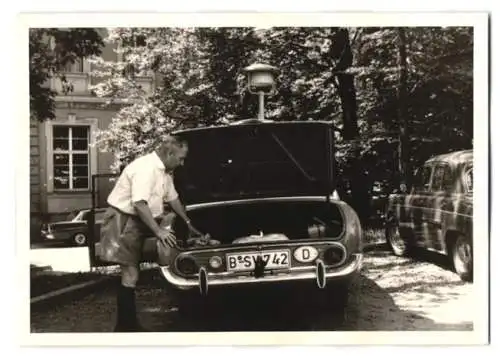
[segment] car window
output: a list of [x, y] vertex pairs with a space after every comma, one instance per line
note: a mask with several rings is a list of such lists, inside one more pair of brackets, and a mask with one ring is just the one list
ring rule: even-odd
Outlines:
[[429, 189], [429, 185], [431, 174], [431, 167], [429, 166], [423, 166], [418, 169], [415, 176], [415, 182], [414, 189], [417, 191], [428, 191]]
[[446, 165], [444, 168], [443, 185], [443, 190], [450, 192], [454, 191], [456, 188], [456, 181], [453, 174], [452, 170], [450, 166]]
[[452, 170], [450, 166], [445, 164], [441, 164], [436, 167], [434, 172], [432, 184], [432, 191], [441, 191], [452, 192], [455, 188], [455, 182]]
[[473, 172], [472, 168], [469, 168], [466, 172], [465, 176], [466, 184], [466, 190], [471, 193], [473, 193]]
[[[97, 221], [102, 220], [105, 212], [105, 210], [96, 210], [94, 211], [95, 217], [95, 221]], [[84, 221], [88, 221], [90, 218], [91, 211], [87, 211], [85, 212], [84, 213], [82, 219]]]
[[434, 191], [438, 191], [442, 190], [442, 186], [444, 181], [445, 170], [445, 166], [440, 165], [435, 168], [432, 178], [432, 183], [431, 190]]
[[86, 211], [82, 213], [81, 219], [82, 221], [86, 221], [88, 220], [90, 215], [90, 211]]

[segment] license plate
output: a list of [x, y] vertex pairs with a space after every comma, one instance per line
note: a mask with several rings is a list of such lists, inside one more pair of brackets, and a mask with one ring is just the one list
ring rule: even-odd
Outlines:
[[265, 263], [265, 269], [269, 270], [276, 269], [290, 268], [290, 250], [280, 250], [278, 251], [266, 251], [261, 253], [255, 252], [232, 254], [226, 256], [227, 268], [228, 271], [250, 271], [255, 269], [255, 264], [259, 256], [260, 256]]

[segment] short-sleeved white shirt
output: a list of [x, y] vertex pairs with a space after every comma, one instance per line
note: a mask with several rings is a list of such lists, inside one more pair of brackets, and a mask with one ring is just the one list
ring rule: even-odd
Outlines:
[[130, 163], [123, 171], [119, 177], [112, 191], [108, 197], [108, 204], [126, 213], [133, 215], [137, 215], [133, 203], [142, 200], [146, 201], [152, 213], [153, 217], [157, 217], [163, 214], [163, 208], [164, 202], [173, 201], [179, 197], [174, 185], [172, 176], [165, 171], [165, 167], [163, 163], [156, 153], [156, 151], [140, 157]]

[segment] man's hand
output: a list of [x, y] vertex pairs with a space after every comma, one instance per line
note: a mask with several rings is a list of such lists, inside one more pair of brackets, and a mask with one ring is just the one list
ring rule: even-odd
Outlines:
[[169, 246], [173, 248], [177, 247], [177, 245], [176, 238], [174, 234], [170, 229], [160, 228], [160, 229], [156, 234], [157, 238], [166, 246]]

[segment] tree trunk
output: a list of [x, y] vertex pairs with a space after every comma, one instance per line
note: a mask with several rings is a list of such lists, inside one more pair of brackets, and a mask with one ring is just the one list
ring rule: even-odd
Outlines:
[[337, 77], [339, 85], [341, 102], [343, 113], [343, 125], [342, 136], [344, 140], [353, 140], [359, 136], [359, 131], [357, 121], [357, 112], [356, 93], [354, 83], [354, 76], [350, 74], [338, 74]]
[[356, 92], [354, 82], [354, 75], [342, 73], [353, 65], [353, 56], [349, 37], [349, 33], [347, 29], [339, 29], [332, 38], [333, 43], [331, 55], [338, 60], [334, 69], [338, 83], [339, 93], [341, 101], [343, 113], [343, 127], [342, 136], [344, 140], [353, 140], [359, 136], [359, 131], [357, 123], [357, 113]]
[[409, 147], [408, 139], [407, 116], [407, 99], [408, 95], [407, 86], [407, 76], [408, 72], [407, 67], [407, 53], [406, 49], [407, 45], [406, 30], [400, 27], [398, 30], [398, 53], [399, 75], [398, 100], [399, 138], [398, 157], [399, 155], [398, 167], [400, 175], [400, 184], [409, 185], [410, 178], [409, 157], [408, 153]]
[[[356, 91], [354, 81], [354, 76], [351, 74], [341, 73], [353, 65], [353, 55], [349, 37], [349, 33], [347, 29], [340, 29], [336, 33], [333, 39], [334, 44], [333, 48], [334, 54], [338, 59], [335, 69], [339, 92], [343, 113], [343, 123], [342, 136], [344, 140], [349, 141], [354, 140], [359, 138], [359, 129], [357, 121], [357, 110]], [[364, 224], [370, 217], [370, 185], [368, 176], [366, 174], [361, 161], [360, 146], [355, 144], [355, 154], [350, 167], [348, 174], [351, 190], [352, 200], [351, 204]]]

